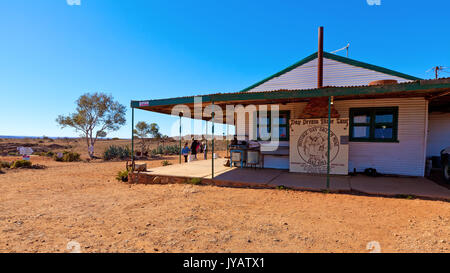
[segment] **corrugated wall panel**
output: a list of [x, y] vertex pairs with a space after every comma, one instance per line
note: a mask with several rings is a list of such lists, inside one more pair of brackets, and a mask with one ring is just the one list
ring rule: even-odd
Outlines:
[[[359, 171], [363, 171], [367, 168], [376, 168], [380, 173], [419, 176], [424, 176], [426, 139], [425, 136], [427, 121], [427, 101], [422, 98], [408, 98], [406, 99], [383, 99], [363, 100], [335, 101], [335, 107], [343, 118], [349, 117], [349, 109], [363, 107], [386, 107], [399, 106], [399, 112], [398, 135], [399, 143], [351, 142], [349, 145], [349, 172], [355, 168]], [[298, 117], [307, 103], [292, 103], [285, 105], [281, 105], [279, 110], [291, 110], [291, 118], [298, 118]], [[266, 169], [272, 167], [280, 168], [279, 162], [283, 161], [283, 168], [288, 169], [289, 167], [288, 163], [282, 160], [272, 165], [270, 159], [265, 165]], [[289, 145], [283, 142], [282, 145]]]
[[398, 133], [399, 143], [350, 142], [349, 149], [349, 169], [351, 172], [355, 168], [359, 171], [363, 171], [367, 168], [376, 168], [380, 173], [419, 176], [424, 176], [426, 139], [425, 139], [427, 112], [427, 101], [422, 98], [410, 98], [406, 99], [387, 99], [365, 100], [336, 101], [335, 106], [342, 117], [349, 117], [349, 109], [361, 107], [384, 107], [399, 106]]
[[[283, 157], [265, 156], [265, 162], [264, 167], [266, 168], [285, 169], [289, 169], [289, 156]], [[303, 109], [306, 105], [306, 103], [288, 103], [290, 104], [280, 105], [280, 111], [290, 111], [290, 118], [297, 118], [302, 113]], [[246, 121], [249, 125], [245, 127], [245, 132], [242, 126], [240, 130], [239, 129], [239, 134], [244, 135], [249, 135], [249, 130], [254, 124], [247, 116]], [[280, 146], [289, 146], [289, 141], [280, 141]], [[270, 107], [267, 108], [270, 110]]]
[[434, 112], [429, 115], [428, 137], [427, 142], [427, 157], [436, 156], [440, 156], [440, 152], [445, 148], [450, 146], [450, 113], [438, 113]]
[[[389, 79], [393, 79], [399, 82], [408, 82], [410, 80], [382, 73], [368, 69], [350, 65], [333, 60], [324, 58], [324, 86], [356, 86], [367, 85], [370, 81]], [[311, 89], [317, 87], [317, 59], [315, 59], [284, 74], [270, 80], [248, 91], [248, 92], [267, 91], [272, 91], [284, 89], [290, 90], [299, 89]]]

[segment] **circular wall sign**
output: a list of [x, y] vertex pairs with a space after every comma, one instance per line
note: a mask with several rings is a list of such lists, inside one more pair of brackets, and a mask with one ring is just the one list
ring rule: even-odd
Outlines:
[[[327, 165], [327, 147], [328, 131], [326, 126], [316, 126], [307, 129], [300, 135], [297, 144], [297, 149], [299, 154], [303, 161], [315, 167]], [[337, 156], [339, 152], [339, 140], [337, 136], [330, 130], [330, 162], [332, 162]]]

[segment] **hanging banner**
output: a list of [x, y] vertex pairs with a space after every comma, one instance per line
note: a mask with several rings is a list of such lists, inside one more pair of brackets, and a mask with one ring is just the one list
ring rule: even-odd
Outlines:
[[[290, 119], [290, 171], [293, 172], [327, 174], [328, 133], [328, 118], [317, 119]], [[348, 175], [348, 148], [349, 122], [349, 118], [331, 118], [330, 143], [330, 173], [335, 174]]]

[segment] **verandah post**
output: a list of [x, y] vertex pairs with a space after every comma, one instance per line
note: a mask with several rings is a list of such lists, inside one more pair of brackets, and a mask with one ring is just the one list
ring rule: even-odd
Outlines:
[[134, 159], [134, 108], [132, 105], [132, 125], [131, 130], [132, 134], [131, 143], [132, 148], [131, 149], [131, 154], [132, 168], [132, 172], [134, 172], [134, 166], [135, 168]]
[[207, 156], [208, 144], [207, 136], [208, 132], [208, 122], [206, 119], [206, 127], [205, 136], [206, 146], [205, 148], [206, 150], [204, 154], [205, 154], [205, 158], [203, 159], [207, 160]]
[[229, 147], [228, 149], [229, 145], [228, 137], [229, 131], [229, 127], [227, 122], [226, 127], [226, 141], [227, 157], [229, 156]]
[[331, 95], [328, 100], [328, 131], [327, 150], [327, 189], [329, 189], [330, 185], [330, 142], [331, 134], [330, 130], [331, 124]]
[[[212, 179], [214, 179], [214, 136], [215, 124], [214, 120], [215, 116], [214, 108], [213, 108], [212, 115], [212, 149], [211, 147], [212, 155]], [[212, 104], [214, 107], [214, 102], [212, 102]]]
[[182, 129], [181, 125], [182, 119], [182, 113], [180, 113], [179, 116], [179, 137], [180, 135], [179, 144], [179, 164], [181, 164], [182, 160]]

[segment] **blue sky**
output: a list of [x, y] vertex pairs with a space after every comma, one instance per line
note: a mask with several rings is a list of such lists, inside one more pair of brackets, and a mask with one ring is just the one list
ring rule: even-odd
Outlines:
[[[395, 1], [381, 0], [381, 6], [371, 6], [364, 0], [328, 1], [267, 1], [257, 0], [197, 1], [81, 0], [81, 6], [70, 6], [63, 0], [0, 0], [0, 99], [2, 103], [0, 113], [0, 135], [61, 136], [77, 136], [72, 129], [60, 130], [54, 119], [60, 114], [68, 114], [74, 110], [74, 102], [82, 93], [99, 91], [111, 94], [127, 107], [132, 99], [152, 99], [201, 94], [238, 91], [292, 64], [317, 50], [317, 26], [325, 26], [325, 51], [332, 51], [351, 43], [350, 58], [378, 65], [423, 78], [434, 77], [426, 70], [436, 65], [450, 66], [450, 23], [448, 19], [449, 1]], [[135, 120], [159, 123], [163, 133], [170, 134], [170, 127], [175, 118], [137, 110]], [[119, 131], [111, 133], [110, 137], [130, 137], [131, 110], [127, 114], [127, 124]]]

